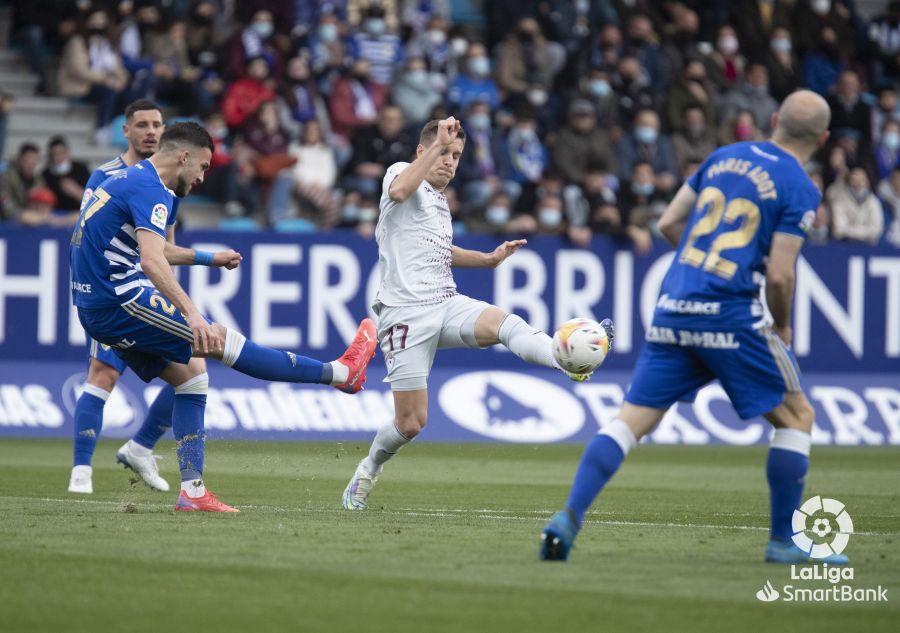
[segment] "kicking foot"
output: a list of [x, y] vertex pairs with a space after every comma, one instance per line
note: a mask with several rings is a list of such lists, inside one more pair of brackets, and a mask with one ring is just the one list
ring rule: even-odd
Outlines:
[[92, 466], [73, 466], [68, 489], [68, 492], [72, 493], [89, 494], [93, 494], [92, 481]]
[[233, 513], [240, 513], [239, 509], [230, 506], [220, 501], [214, 493], [207, 491], [202, 497], [196, 498], [190, 498], [183, 489], [174, 508], [178, 511], [187, 512], [199, 511], [206, 512]]
[[164, 492], [171, 490], [169, 484], [160, 476], [157, 461], [160, 457], [151, 452], [146, 455], [140, 455], [136, 454], [132, 447], [132, 443], [130, 439], [116, 452], [117, 462], [122, 464], [125, 468], [130, 469], [137, 473], [146, 484], [153, 489]]
[[566, 561], [579, 529], [569, 510], [563, 510], [554, 514], [544, 528], [541, 537], [539, 556], [541, 560], [550, 561]]
[[366, 368], [374, 356], [377, 345], [377, 333], [374, 322], [367, 318], [362, 320], [354, 338], [343, 355], [336, 361], [348, 367], [349, 371], [349, 376], [346, 382], [334, 386], [339, 390], [351, 394], [357, 393], [363, 389], [366, 379]]
[[826, 563], [832, 565], [845, 565], [849, 563], [848, 557], [843, 554], [833, 554], [823, 558], [812, 558], [808, 553], [801, 549], [791, 541], [780, 541], [770, 540], [767, 544], [765, 550], [765, 562], [785, 564], [806, 564], [811, 563], [815, 564]]
[[377, 476], [369, 473], [363, 466], [364, 460], [359, 463], [353, 476], [343, 492], [342, 501], [342, 507], [348, 510], [364, 510], [367, 506], [367, 500], [378, 478]]

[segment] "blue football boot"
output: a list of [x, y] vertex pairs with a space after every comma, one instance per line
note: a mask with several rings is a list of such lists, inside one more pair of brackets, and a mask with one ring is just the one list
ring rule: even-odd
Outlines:
[[570, 511], [562, 510], [552, 516], [542, 532], [539, 556], [541, 560], [552, 561], [566, 561], [575, 539], [580, 529]]

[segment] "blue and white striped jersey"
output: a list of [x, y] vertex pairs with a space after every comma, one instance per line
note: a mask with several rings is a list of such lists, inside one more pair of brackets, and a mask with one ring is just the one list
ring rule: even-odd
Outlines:
[[83, 207], [72, 237], [70, 248], [70, 258], [72, 293], [75, 305], [82, 308], [96, 308], [116, 306], [132, 300], [145, 288], [153, 285], [140, 268], [140, 254], [137, 247], [136, 230], [148, 230], [166, 239], [167, 228], [173, 221], [177, 198], [174, 193], [163, 184], [152, 164], [145, 160], [132, 167], [116, 173], [96, 187]]

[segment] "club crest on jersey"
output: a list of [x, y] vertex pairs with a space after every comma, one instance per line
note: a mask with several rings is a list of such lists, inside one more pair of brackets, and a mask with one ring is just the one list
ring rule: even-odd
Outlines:
[[152, 210], [150, 219], [152, 224], [157, 227], [164, 230], [166, 227], [168, 212], [167, 206], [161, 203], [154, 206]]

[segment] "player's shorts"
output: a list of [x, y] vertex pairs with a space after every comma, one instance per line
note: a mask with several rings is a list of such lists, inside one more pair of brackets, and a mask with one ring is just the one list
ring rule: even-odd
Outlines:
[[740, 418], [747, 419], [772, 411], [783, 401], [786, 393], [801, 391], [799, 369], [793, 353], [770, 328], [757, 330], [746, 326], [730, 332], [710, 332], [672, 328], [651, 328], [655, 335], [646, 342], [639, 355], [626, 401], [635, 405], [666, 409], [677, 401], [693, 401], [697, 390], [718, 377]]
[[115, 350], [108, 345], [102, 344], [92, 338], [88, 338], [88, 350], [89, 360], [93, 358], [115, 369], [117, 373], [122, 374], [127, 368], [125, 362], [116, 354]]
[[390, 307], [378, 304], [376, 308], [379, 341], [388, 370], [385, 382], [390, 382], [393, 391], [406, 391], [426, 388], [428, 376], [437, 350], [460, 347], [480, 348], [474, 337], [474, 324], [478, 317], [490, 304], [461, 295], [457, 295], [446, 301], [431, 305]]
[[145, 289], [137, 298], [120, 306], [96, 309], [78, 308], [79, 318], [88, 335], [113, 349], [116, 355], [144, 381], [148, 382], [160, 374], [170, 362], [187, 363], [192, 356], [193, 334], [180, 311], [155, 289]]

